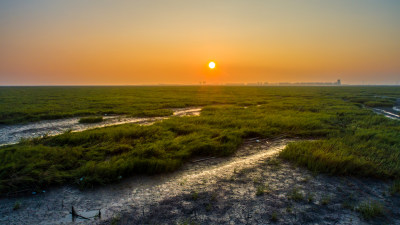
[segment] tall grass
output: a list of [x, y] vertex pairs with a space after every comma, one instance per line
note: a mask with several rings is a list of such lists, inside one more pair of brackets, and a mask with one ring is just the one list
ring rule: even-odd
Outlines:
[[375, 201], [364, 201], [360, 203], [356, 209], [358, 213], [359, 212], [362, 215], [364, 219], [369, 220], [379, 217], [384, 215], [384, 207], [381, 202]]
[[345, 127], [336, 133], [331, 133], [326, 139], [315, 141], [303, 141], [289, 144], [280, 154], [280, 157], [293, 161], [314, 171], [325, 172], [333, 174], [365, 176], [371, 176], [381, 178], [385, 178], [400, 177], [400, 130], [398, 121], [394, 121], [373, 115], [367, 116], [360, 116], [360, 118], [349, 121]]

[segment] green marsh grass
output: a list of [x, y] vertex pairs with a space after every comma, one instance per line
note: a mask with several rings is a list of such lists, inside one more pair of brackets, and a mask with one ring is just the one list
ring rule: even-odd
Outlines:
[[21, 203], [18, 201], [17, 200], [14, 204], [13, 209], [14, 211], [20, 209], [21, 207]]
[[[17, 144], [0, 147], [0, 193], [21, 190], [38, 190], [53, 185], [72, 183], [84, 188], [120, 181], [120, 177], [124, 178], [137, 174], [152, 174], [174, 171], [193, 156], [226, 156], [234, 153], [244, 139], [254, 137], [264, 138], [287, 137], [297, 137], [316, 141], [301, 141], [290, 144], [279, 156], [314, 171], [336, 174], [381, 177], [400, 177], [400, 122], [388, 119], [360, 106], [367, 101], [391, 101], [400, 95], [400, 89], [389, 87], [61, 87], [1, 87], [0, 92], [0, 123], [18, 123], [53, 118], [110, 114], [108, 113], [147, 116], [163, 116], [172, 114], [171, 108], [195, 106], [204, 106], [199, 117], [174, 117], [146, 126], [127, 124], [78, 132], [67, 132], [61, 135], [25, 140]], [[382, 95], [390, 98], [374, 98]]]
[[400, 194], [400, 180], [395, 180], [391, 186], [389, 190], [390, 194], [393, 195]]
[[288, 199], [295, 201], [300, 201], [304, 200], [304, 196], [302, 192], [297, 188], [293, 188], [288, 194]]
[[361, 215], [364, 219], [368, 220], [376, 218], [384, 215], [384, 209], [383, 204], [377, 201], [363, 201], [358, 205], [356, 209]]

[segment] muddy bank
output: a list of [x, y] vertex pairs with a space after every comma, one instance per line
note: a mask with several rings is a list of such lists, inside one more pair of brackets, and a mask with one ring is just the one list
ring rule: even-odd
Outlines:
[[[104, 121], [98, 123], [86, 124], [79, 123], [79, 117], [73, 118], [54, 120], [47, 120], [33, 123], [16, 125], [0, 125], [0, 146], [3, 145], [16, 143], [22, 139], [32, 138], [47, 135], [56, 135], [70, 130], [74, 132], [77, 132], [95, 128], [103, 127], [128, 123], [149, 124], [153, 123], [157, 121], [169, 118], [171, 116], [144, 118], [139, 118], [124, 116], [108, 116], [103, 116]], [[200, 114], [201, 108], [184, 108], [180, 109], [173, 109], [173, 116], [186, 116], [193, 115], [197, 116]]]
[[[9, 224], [21, 224], [34, 223], [49, 224], [72, 223], [71, 208], [73, 206], [79, 214], [86, 216], [98, 213], [99, 209], [103, 220], [111, 219], [116, 215], [123, 212], [129, 212], [133, 205], [143, 208], [149, 206], [155, 202], [160, 202], [166, 199], [175, 197], [184, 194], [190, 194], [191, 190], [191, 186], [195, 187], [201, 180], [208, 179], [213, 183], [218, 181], [219, 176], [226, 177], [230, 175], [233, 171], [241, 168], [245, 168], [282, 150], [286, 144], [288, 140], [282, 140], [269, 143], [263, 142], [263, 144], [255, 148], [240, 148], [234, 156], [227, 158], [212, 158], [207, 160], [199, 161], [204, 158], [193, 159], [193, 162], [189, 162], [180, 170], [174, 173], [152, 176], [137, 176], [125, 179], [120, 183], [103, 187], [99, 187], [93, 190], [81, 191], [74, 187], [69, 186], [48, 190], [44, 193], [22, 197], [1, 199], [0, 202], [0, 224], [4, 223]], [[84, 220], [78, 218], [75, 222], [92, 223], [96, 223], [100, 220]], [[21, 202], [21, 209], [13, 211], [13, 208], [16, 202]], [[247, 143], [244, 145], [249, 145], [252, 143]]]
[[[203, 224], [290, 224], [400, 224], [400, 196], [391, 196], [388, 192], [391, 183], [370, 179], [360, 179], [349, 177], [336, 177], [325, 175], [316, 175], [302, 168], [297, 168], [289, 163], [279, 160], [275, 153], [281, 148], [277, 146], [261, 153], [255, 153], [242, 163], [229, 163], [216, 169], [207, 170], [193, 176], [185, 177], [179, 185], [184, 187], [181, 194], [161, 200], [154, 196], [149, 196], [150, 202], [145, 205], [132, 201], [129, 210], [118, 213], [108, 220], [92, 222], [94, 224], [182, 224], [186, 223]], [[364, 218], [359, 210], [361, 204], [375, 202], [382, 206], [382, 215], [369, 219]], [[253, 143], [243, 146], [240, 152], [252, 151], [260, 149], [268, 148], [268, 144]]]
[[[187, 164], [179, 171], [169, 174], [150, 176], [138, 176], [124, 180], [120, 183], [82, 192], [73, 187], [64, 187], [25, 197], [0, 199], [0, 224], [68, 224], [73, 223], [94, 224], [109, 224], [113, 222], [121, 224], [172, 224], [190, 222], [202, 224], [262, 224], [275, 222], [279, 224], [366, 224], [371, 223], [400, 224], [400, 197], [387, 194], [391, 183], [377, 180], [346, 177], [335, 177], [324, 175], [316, 175], [302, 168], [297, 168], [290, 164], [277, 159], [277, 155], [291, 140], [261, 140], [253, 139], [245, 142], [231, 158], [198, 158]], [[377, 201], [384, 206], [384, 215], [373, 220], [365, 220], [355, 209], [361, 201]], [[77, 218], [72, 222], [71, 209], [73, 205], [78, 214], [90, 219]], [[16, 202], [20, 202], [20, 209], [12, 210]], [[101, 218], [95, 216], [101, 211]]]

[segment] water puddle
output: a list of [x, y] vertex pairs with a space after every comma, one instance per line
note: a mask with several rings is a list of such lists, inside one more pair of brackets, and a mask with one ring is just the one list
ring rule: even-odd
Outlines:
[[[398, 119], [396, 120], [400, 119], [400, 116], [397, 114], [393, 112], [390, 112], [393, 110], [387, 109], [377, 108], [373, 108], [373, 111], [379, 114], [381, 114], [388, 118], [393, 119]], [[398, 110], [399, 107], [393, 107], [394, 112], [395, 111], [399, 111]]]
[[[26, 139], [44, 136], [47, 135], [51, 136], [60, 134], [67, 131], [78, 132], [90, 129], [130, 123], [135, 123], [144, 125], [148, 125], [158, 121], [169, 118], [172, 116], [157, 117], [145, 118], [129, 117], [124, 115], [112, 116], [103, 116], [104, 121], [92, 124], [85, 124], [79, 123], [79, 117], [65, 119], [51, 120], [40, 121], [35, 123], [11, 125], [0, 125], [0, 145], [14, 144], [18, 142], [22, 139]], [[181, 108], [179, 109], [173, 109], [173, 116], [199, 116], [202, 108]]]
[[[378, 114], [381, 114], [388, 118], [398, 120], [400, 119], [400, 99], [397, 99], [395, 105], [396, 106], [390, 107], [380, 107], [372, 108], [373, 111]], [[383, 98], [386, 96], [379, 96]]]
[[[91, 220], [101, 219], [101, 214], [104, 213], [104, 210], [92, 210], [88, 211], [76, 212], [78, 214], [74, 216], [73, 217], [72, 213], [69, 214], [59, 221], [57, 221], [61, 224], [74, 223], [83, 223], [88, 221]], [[50, 222], [49, 224], [51, 224]]]

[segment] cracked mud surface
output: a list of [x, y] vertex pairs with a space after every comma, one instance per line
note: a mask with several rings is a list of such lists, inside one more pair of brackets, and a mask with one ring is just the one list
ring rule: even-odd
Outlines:
[[[391, 182], [369, 179], [361, 179], [350, 177], [337, 177], [320, 174], [316, 175], [305, 169], [296, 167], [277, 158], [277, 154], [292, 140], [277, 140], [273, 141], [252, 139], [245, 142], [232, 157], [222, 158], [214, 158], [188, 163], [180, 170], [174, 173], [152, 176], [138, 176], [126, 179], [119, 183], [81, 192], [73, 187], [58, 188], [39, 195], [5, 199], [0, 199], [0, 224], [58, 224], [62, 223], [95, 224], [176, 224], [186, 223], [207, 224], [267, 224], [271, 223], [282, 224], [400, 224], [400, 196], [391, 196], [388, 192]], [[359, 203], [364, 201], [378, 201], [383, 205], [384, 215], [370, 220], [365, 220], [356, 210]], [[94, 216], [101, 210], [101, 218], [86, 219], [78, 218], [73, 223], [70, 212], [73, 205], [78, 214], [88, 217]], [[22, 204], [18, 211], [12, 209], [17, 200]]]

